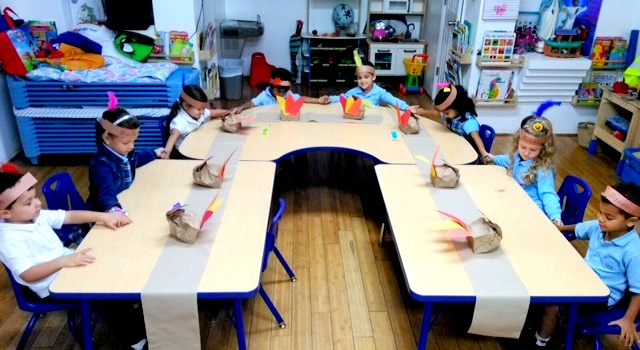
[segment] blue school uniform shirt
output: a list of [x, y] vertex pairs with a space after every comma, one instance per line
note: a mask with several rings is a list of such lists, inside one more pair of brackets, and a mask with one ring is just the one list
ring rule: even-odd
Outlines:
[[555, 189], [554, 175], [552, 171], [543, 169], [538, 169], [536, 175], [536, 183], [528, 185], [523, 183], [522, 179], [524, 174], [528, 172], [533, 163], [533, 158], [524, 162], [517, 151], [511, 160], [508, 155], [501, 155], [495, 156], [493, 160], [495, 164], [507, 168], [512, 161], [513, 163], [513, 178], [522, 186], [525, 191], [534, 202], [547, 216], [551, 220], [561, 219], [561, 212], [560, 201]]
[[[342, 94], [346, 97], [355, 97], [360, 98], [366, 100], [370, 102], [376, 106], [380, 106], [383, 102], [395, 108], [397, 103], [400, 110], [406, 110], [410, 107], [407, 103], [402, 100], [397, 98], [387, 91], [374, 83], [372, 88], [366, 95], [363, 91], [359, 86], [353, 88]], [[335, 103], [340, 101], [339, 95], [328, 96], [330, 97], [330, 103]]]
[[576, 238], [589, 241], [585, 260], [594, 271], [610, 290], [607, 306], [611, 307], [622, 299], [627, 289], [631, 292], [636, 294], [640, 293], [640, 238], [634, 228], [625, 234], [610, 241], [605, 241], [605, 235], [600, 228], [597, 219], [577, 224], [575, 230]]
[[479, 133], [479, 124], [475, 116], [469, 112], [467, 112], [464, 117], [459, 115], [454, 118], [450, 119], [446, 117], [445, 113], [440, 113], [441, 119], [447, 124], [447, 128], [457, 134], [466, 138], [470, 137], [471, 133], [475, 131]]
[[[277, 100], [275, 96], [271, 92], [269, 86], [267, 88], [251, 100], [256, 107], [277, 104]], [[288, 90], [284, 97], [285, 99], [291, 93], [296, 101], [301, 96]]]

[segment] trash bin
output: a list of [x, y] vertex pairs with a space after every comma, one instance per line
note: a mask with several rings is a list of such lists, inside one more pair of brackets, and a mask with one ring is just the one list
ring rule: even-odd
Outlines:
[[219, 60], [219, 74], [221, 82], [221, 98], [229, 100], [237, 100], [242, 98], [242, 93], [243, 63], [242, 59], [225, 59], [227, 58]]

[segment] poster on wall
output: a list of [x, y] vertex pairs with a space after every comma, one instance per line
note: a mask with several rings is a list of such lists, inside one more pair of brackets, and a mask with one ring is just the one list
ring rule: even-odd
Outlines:
[[105, 19], [105, 14], [104, 9], [102, 4], [102, 0], [69, 0], [71, 13], [72, 22], [74, 25], [82, 23], [104, 23]]
[[538, 27], [538, 36], [543, 39], [548, 39], [554, 36], [554, 34], [574, 35], [578, 35], [580, 41], [584, 41], [581, 50], [582, 56], [590, 56], [595, 34], [595, 31], [602, 2], [602, 0], [543, 0], [540, 9], [540, 21]]
[[485, 0], [482, 16], [483, 19], [516, 19], [518, 15], [518, 11], [520, 3], [520, 0]]

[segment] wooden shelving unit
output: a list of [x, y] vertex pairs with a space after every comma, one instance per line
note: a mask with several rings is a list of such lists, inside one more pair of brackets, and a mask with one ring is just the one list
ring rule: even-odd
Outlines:
[[[597, 150], [597, 141], [599, 140], [610, 146], [622, 154], [625, 148], [640, 147], [640, 100], [627, 100], [626, 95], [614, 94], [609, 88], [603, 87], [603, 94], [601, 103], [600, 103], [592, 140], [589, 146], [589, 152], [594, 155]], [[612, 115], [619, 115], [629, 120], [629, 126], [625, 140], [620, 140], [613, 135], [614, 130], [606, 125], [608, 118]]]
[[504, 99], [491, 99], [493, 100], [474, 98], [474, 102], [476, 107], [499, 108], [512, 108], [516, 106], [518, 100], [516, 95], [513, 89], [508, 96]]
[[453, 60], [462, 65], [468, 65], [472, 63], [472, 54], [470, 53], [462, 53], [458, 52], [452, 48], [450, 50], [450, 56]]
[[520, 57], [509, 60], [499, 61], [491, 61], [481, 60], [479, 57], [476, 61], [476, 66], [479, 68], [519, 68], [524, 67], [525, 59], [524, 55], [520, 56]]
[[170, 62], [175, 64], [184, 65], [193, 65], [194, 61], [194, 57], [193, 52], [188, 56], [179, 56], [159, 54], [151, 54], [146, 62]]

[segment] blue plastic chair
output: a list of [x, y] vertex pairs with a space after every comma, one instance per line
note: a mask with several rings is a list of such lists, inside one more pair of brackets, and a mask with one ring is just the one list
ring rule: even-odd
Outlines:
[[[69, 173], [65, 172], [61, 172], [51, 176], [45, 180], [42, 187], [42, 191], [47, 203], [48, 208], [52, 210], [86, 210], [88, 207], [84, 200], [77, 190]], [[69, 236], [78, 225], [63, 225], [60, 230], [55, 230], [61, 240], [65, 245], [69, 245], [74, 240]]]
[[491, 147], [496, 135], [495, 130], [490, 126], [485, 124], [481, 124], [479, 130], [480, 137], [487, 152], [490, 152]]
[[[624, 303], [618, 303], [624, 305], [616, 305], [611, 309], [587, 316], [581, 316], [578, 322], [577, 328], [584, 334], [593, 336], [595, 345], [595, 350], [603, 350], [603, 345], [599, 335], [619, 335], [621, 329], [618, 325], [610, 326], [607, 324], [610, 322], [622, 318], [627, 310], [628, 304]], [[640, 318], [636, 318], [635, 324], [636, 332], [640, 332]], [[634, 342], [631, 349], [640, 350], [640, 347]]]
[[[275, 244], [278, 234], [278, 225], [286, 207], [284, 199], [280, 198], [279, 201], [279, 207], [277, 212], [272, 220], [271, 224], [267, 232], [265, 247], [262, 264], [262, 271], [264, 272], [268, 265], [269, 257], [272, 251], [276, 256], [288, 274], [292, 282], [296, 281], [295, 275], [278, 249]], [[259, 288], [259, 293], [278, 322], [278, 323], [281, 328], [285, 328], [286, 325], [282, 317], [264, 289], [261, 282]]]
[[78, 335], [75, 324], [75, 315], [80, 309], [79, 303], [64, 301], [59, 301], [45, 300], [39, 297], [31, 290], [27, 287], [20, 284], [16, 281], [8, 267], [3, 264], [11, 283], [18, 307], [23, 311], [33, 313], [23, 333], [16, 349], [20, 350], [24, 349], [31, 334], [39, 318], [44, 317], [47, 313], [57, 311], [67, 310], [67, 321], [69, 329], [73, 336], [78, 341], [77, 335]]
[[[573, 175], [567, 175], [563, 181], [558, 191], [558, 196], [559, 196], [562, 209], [561, 217], [563, 224], [568, 225], [575, 224], [582, 222], [586, 208], [592, 194], [591, 188], [585, 181], [578, 177]], [[565, 237], [569, 240], [575, 239], [575, 234], [571, 233], [564, 233]]]

